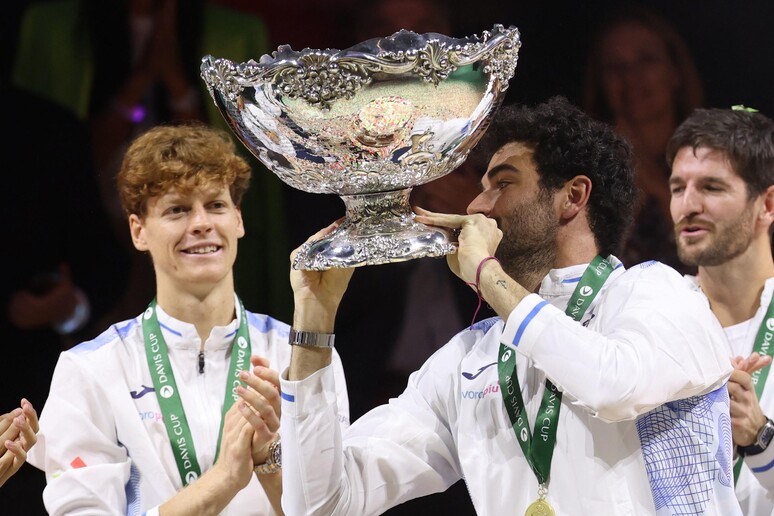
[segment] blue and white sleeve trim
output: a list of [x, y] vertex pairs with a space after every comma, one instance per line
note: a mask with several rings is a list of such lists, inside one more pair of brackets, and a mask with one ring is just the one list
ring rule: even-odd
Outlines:
[[521, 301], [508, 316], [501, 339], [502, 343], [514, 348], [521, 354], [530, 356], [538, 335], [542, 333], [551, 322], [552, 317], [546, 317], [545, 313], [552, 313], [557, 309], [536, 294], [530, 294]]

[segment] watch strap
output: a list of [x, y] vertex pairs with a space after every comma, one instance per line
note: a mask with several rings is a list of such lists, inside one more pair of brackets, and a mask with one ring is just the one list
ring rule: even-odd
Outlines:
[[307, 347], [330, 348], [334, 348], [334, 342], [335, 334], [329, 333], [321, 333], [301, 331], [291, 328], [289, 334], [289, 343], [292, 345]]

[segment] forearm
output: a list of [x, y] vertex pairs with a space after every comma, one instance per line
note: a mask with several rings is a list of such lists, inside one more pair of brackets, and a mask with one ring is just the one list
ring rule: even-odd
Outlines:
[[201, 516], [218, 515], [231, 501], [240, 489], [236, 480], [229, 479], [227, 473], [221, 472], [217, 465], [197, 480], [183, 489], [159, 508], [159, 516], [171, 516], [196, 514]]
[[257, 474], [256, 476], [264, 490], [276, 514], [282, 516], [284, 513], [281, 506], [282, 484], [282, 474], [280, 470], [279, 472], [268, 474]]
[[498, 262], [494, 260], [489, 260], [481, 266], [478, 287], [483, 298], [502, 319], [506, 320], [515, 307], [530, 293], [511, 277], [507, 275]]

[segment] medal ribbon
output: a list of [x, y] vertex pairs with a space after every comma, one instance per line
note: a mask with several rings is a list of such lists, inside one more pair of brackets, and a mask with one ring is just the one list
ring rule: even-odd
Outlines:
[[[529, 426], [516, 370], [516, 352], [506, 345], [500, 344], [498, 367], [499, 382], [506, 409], [518, 441], [531, 468], [542, 486], [548, 482], [552, 457], [554, 451], [562, 394], [547, 378], [544, 392], [535, 422], [534, 438]], [[597, 255], [585, 270], [568, 303], [565, 313], [578, 322], [583, 316], [614, 268], [611, 264]]]
[[[156, 313], [156, 299], [150, 303], [143, 316], [142, 326], [146, 351], [146, 356], [154, 387], [177, 466], [184, 486], [190, 484], [200, 476], [201, 472], [190, 430], [173, 373], [166, 343], [163, 337]], [[245, 384], [239, 380], [239, 373], [249, 367], [249, 359], [251, 351], [248, 326], [245, 309], [241, 301], [237, 300], [240, 313], [240, 323], [232, 347], [231, 359], [226, 382], [226, 389], [216, 453], [217, 459], [225, 415], [237, 398], [236, 386]]]
[[[753, 348], [753, 352], [757, 352], [762, 356], [772, 356], [772, 340], [774, 340], [774, 295], [770, 302], [755, 339]], [[761, 399], [764, 386], [771, 368], [771, 364], [765, 367], [756, 371], [751, 374], [757, 399]], [[734, 481], [736, 485], [740, 473], [743, 462], [743, 457], [739, 456], [734, 466]]]

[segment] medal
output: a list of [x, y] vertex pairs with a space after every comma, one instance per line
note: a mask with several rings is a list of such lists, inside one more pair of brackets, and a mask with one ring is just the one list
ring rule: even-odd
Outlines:
[[529, 505], [525, 513], [525, 516], [555, 516], [555, 513], [553, 509], [547, 501], [541, 498], [540, 498]]

